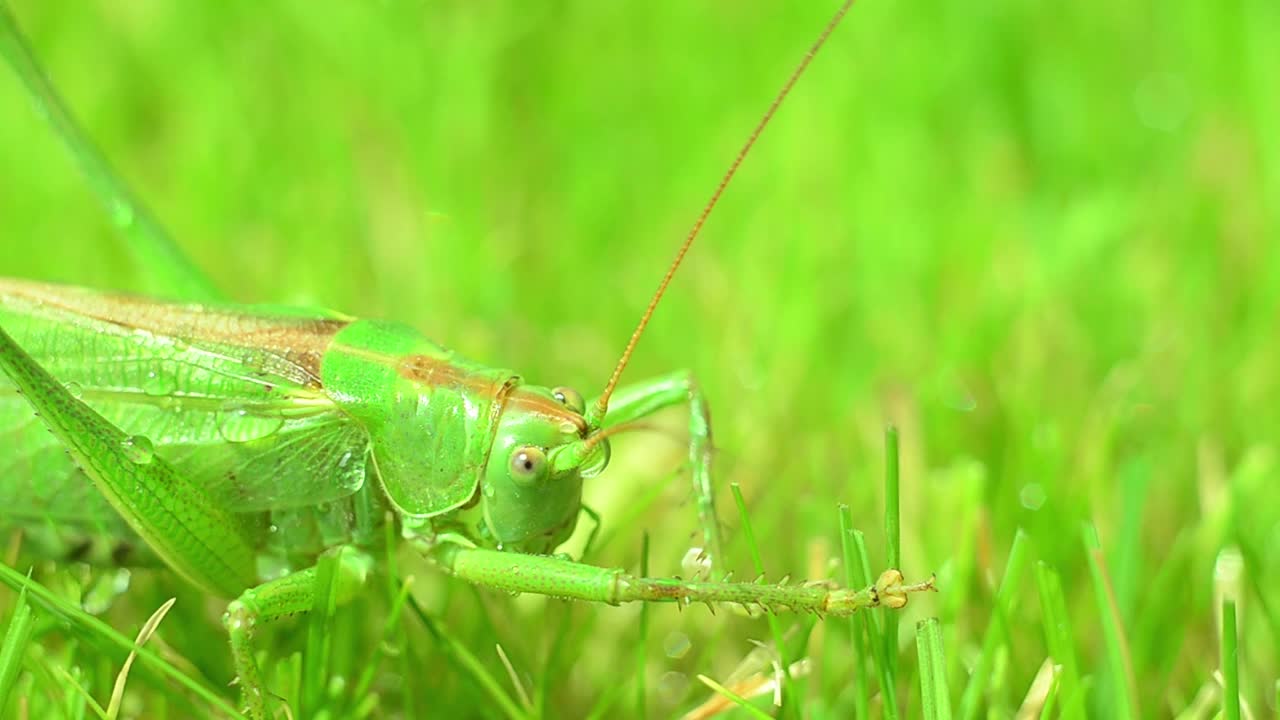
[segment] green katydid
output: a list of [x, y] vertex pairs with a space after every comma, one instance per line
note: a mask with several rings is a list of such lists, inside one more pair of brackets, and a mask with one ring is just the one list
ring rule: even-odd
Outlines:
[[[707, 567], [723, 559], [710, 472], [710, 429], [706, 403], [691, 376], [683, 371], [632, 386], [619, 386], [620, 377], [667, 286], [721, 193], [787, 93], [852, 3], [846, 1], [775, 99], [693, 226], [656, 291], [603, 391], [589, 403], [572, 390], [525, 385], [514, 372], [467, 361], [405, 326], [315, 310], [224, 304], [129, 194], [76, 128], [40, 72], [7, 12], [0, 9], [3, 49], [112, 209], [127, 208], [133, 248], [158, 273], [164, 294], [192, 303], [167, 302], [15, 280], [0, 280], [0, 422], [12, 440], [2, 449], [6, 460], [25, 469], [0, 481], [3, 526], [37, 527], [50, 555], [90, 539], [135, 540], [196, 586], [230, 601], [225, 619], [246, 710], [254, 718], [267, 715], [266, 691], [253, 656], [254, 626], [311, 609], [319, 554], [336, 556], [340, 597], [358, 592], [371, 566], [367, 552], [390, 515], [405, 541], [459, 579], [489, 588], [616, 604], [634, 601], [731, 603], [841, 615], [881, 603], [896, 607], [930, 584], [908, 585], [891, 569], [869, 589], [645, 578], [549, 555], [570, 536], [579, 518], [583, 483], [608, 465], [610, 438], [664, 407], [688, 407], [689, 457]], [[261, 577], [259, 565], [293, 568], [283, 576]]]

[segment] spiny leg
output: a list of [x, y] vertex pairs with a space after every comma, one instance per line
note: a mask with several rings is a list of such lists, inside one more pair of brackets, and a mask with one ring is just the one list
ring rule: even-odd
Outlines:
[[229, 634], [233, 660], [241, 690], [244, 711], [252, 718], [266, 718], [267, 703], [262, 676], [254, 655], [253, 635], [258, 625], [273, 622], [313, 610], [318, 593], [332, 592], [337, 604], [345, 604], [363, 587], [372, 565], [372, 559], [351, 547], [343, 546], [328, 551], [334, 562], [331, 589], [316, 565], [248, 589], [228, 605], [222, 620]]
[[689, 456], [694, 495], [703, 536], [702, 552], [708, 577], [716, 566], [724, 563], [723, 548], [711, 476], [712, 437], [709, 408], [701, 389], [689, 371], [678, 371], [643, 382], [619, 388], [612, 397], [605, 423], [606, 428], [648, 417], [665, 408], [683, 404], [688, 404]]
[[763, 607], [771, 611], [785, 610], [846, 617], [863, 608], [882, 606], [896, 609], [905, 606], [910, 594], [934, 589], [932, 578], [922, 583], [906, 584], [898, 570], [886, 570], [871, 587], [857, 590], [836, 587], [828, 583], [811, 583], [792, 585], [730, 582], [688, 581], [678, 578], [647, 578], [630, 575], [619, 569], [597, 567], [554, 556], [529, 555], [442, 543], [431, 549], [432, 557], [450, 573], [470, 583], [508, 592], [523, 592], [616, 605], [628, 602], [655, 602], [704, 603], [710, 606], [719, 603]]

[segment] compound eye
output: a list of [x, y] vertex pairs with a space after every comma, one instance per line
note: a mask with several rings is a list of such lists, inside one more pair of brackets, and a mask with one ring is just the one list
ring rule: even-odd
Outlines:
[[571, 388], [565, 387], [557, 387], [551, 391], [556, 400], [560, 402], [568, 408], [576, 413], [581, 414], [585, 411], [585, 403], [581, 394]]
[[542, 478], [547, 468], [547, 460], [545, 452], [541, 448], [534, 446], [519, 447], [511, 456], [510, 463], [510, 472], [513, 479], [522, 484], [530, 484]]

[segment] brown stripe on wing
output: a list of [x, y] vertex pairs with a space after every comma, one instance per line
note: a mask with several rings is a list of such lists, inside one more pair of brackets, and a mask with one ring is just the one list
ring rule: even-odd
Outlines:
[[197, 346], [206, 343], [250, 351], [282, 360], [297, 371], [290, 373], [285, 368], [267, 367], [305, 385], [317, 388], [321, 386], [320, 363], [334, 335], [351, 322], [350, 318], [307, 317], [245, 311], [206, 305], [170, 303], [135, 296], [5, 278], [0, 278], [0, 302], [25, 301], [41, 308], [132, 331], [143, 331], [159, 337], [171, 337]]

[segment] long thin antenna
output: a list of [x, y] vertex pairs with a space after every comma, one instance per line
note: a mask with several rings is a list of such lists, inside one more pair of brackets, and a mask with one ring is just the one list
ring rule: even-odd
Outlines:
[[743, 161], [788, 94], [853, 4], [854, 0], [845, 0], [778, 93], [744, 145], [739, 151], [686, 237], [649, 303], [631, 337], [603, 392], [597, 400], [588, 417], [588, 424], [598, 428], [607, 411], [609, 400], [638, 342], [679, 266], [714, 208]]

